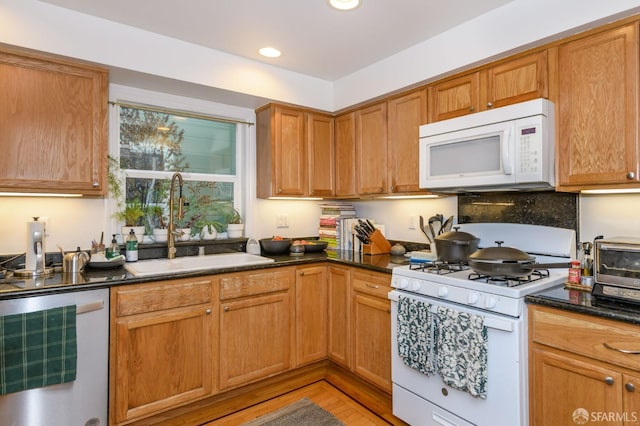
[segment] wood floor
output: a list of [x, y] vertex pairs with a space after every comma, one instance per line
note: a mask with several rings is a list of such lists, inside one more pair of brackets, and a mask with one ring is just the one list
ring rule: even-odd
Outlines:
[[390, 425], [370, 411], [330, 384], [325, 381], [320, 381], [264, 402], [212, 422], [206, 423], [206, 426], [226, 426], [239, 425], [262, 415], [269, 413], [306, 397], [342, 421], [347, 426]]

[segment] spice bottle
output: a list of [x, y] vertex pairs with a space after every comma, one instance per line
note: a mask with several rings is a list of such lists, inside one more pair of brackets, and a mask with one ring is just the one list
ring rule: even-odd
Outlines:
[[136, 262], [138, 259], [138, 241], [133, 229], [131, 229], [127, 237], [125, 247], [125, 256], [127, 262]]
[[569, 268], [568, 277], [568, 282], [572, 284], [580, 284], [581, 270], [581, 262], [577, 260], [573, 260], [575, 261], [571, 261], [571, 267]]
[[582, 262], [581, 266], [582, 270], [582, 276], [593, 276], [593, 259], [591, 253], [593, 244], [590, 242], [582, 242]]

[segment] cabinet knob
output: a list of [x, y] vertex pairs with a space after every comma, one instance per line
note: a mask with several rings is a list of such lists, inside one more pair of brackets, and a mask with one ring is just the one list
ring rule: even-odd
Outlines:
[[95, 187], [99, 187], [99, 182], [95, 181], [92, 183], [93, 188], [94, 187], [95, 189]]
[[475, 107], [471, 106], [469, 108], [470, 113], [471, 112], [475, 111]]
[[229, 307], [227, 306], [225, 306], [223, 310], [225, 311], [223, 312], [228, 312], [229, 311]]
[[626, 383], [625, 385], [625, 389], [630, 392], [634, 392], [635, 391], [635, 387], [633, 383]]
[[612, 377], [608, 376], [604, 379], [604, 382], [609, 385], [613, 385], [614, 383], [614, 379]]
[[282, 189], [280, 188], [278, 188], [277, 191], [277, 193], [282, 193]]
[[488, 102], [487, 104], [487, 108], [491, 108], [493, 107], [493, 103], [492, 102]]
[[206, 315], [210, 315], [212, 313], [211, 309], [207, 309], [205, 312]]
[[635, 179], [635, 172], [630, 171], [630, 172], [627, 173], [626, 177], [629, 179]]

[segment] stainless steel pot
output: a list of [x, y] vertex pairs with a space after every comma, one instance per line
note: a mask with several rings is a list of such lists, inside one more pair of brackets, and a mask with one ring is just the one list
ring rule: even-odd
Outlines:
[[476, 251], [468, 256], [468, 263], [472, 270], [478, 274], [490, 276], [505, 276], [517, 278], [529, 276], [535, 269], [567, 268], [571, 266], [569, 262], [551, 263], [535, 263], [535, 257], [515, 248], [507, 247], [502, 246], [503, 241], [496, 241], [497, 246], [484, 248]]
[[453, 231], [446, 232], [439, 235], [435, 238], [436, 251], [438, 260], [454, 263], [459, 262], [466, 262], [469, 255], [477, 250], [480, 239], [471, 234], [466, 232], [458, 231], [459, 227], [455, 227]]

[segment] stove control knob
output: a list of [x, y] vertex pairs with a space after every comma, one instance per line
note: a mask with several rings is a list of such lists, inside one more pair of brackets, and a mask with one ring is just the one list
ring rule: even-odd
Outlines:
[[447, 287], [442, 286], [438, 288], [437, 295], [439, 297], [444, 298], [448, 297], [448, 294], [449, 292]]
[[479, 294], [475, 292], [471, 292], [473, 293], [469, 293], [467, 300], [468, 303], [472, 305], [477, 303], [479, 299]]
[[414, 280], [411, 283], [411, 288], [410, 286], [411, 291], [416, 291], [420, 290], [421, 286], [421, 285], [420, 281]]
[[492, 309], [496, 307], [497, 302], [494, 296], [488, 296], [485, 302], [485, 307], [489, 309]]
[[408, 287], [409, 283], [407, 278], [402, 278], [398, 280], [398, 282], [399, 288], [404, 289], [405, 289]]

